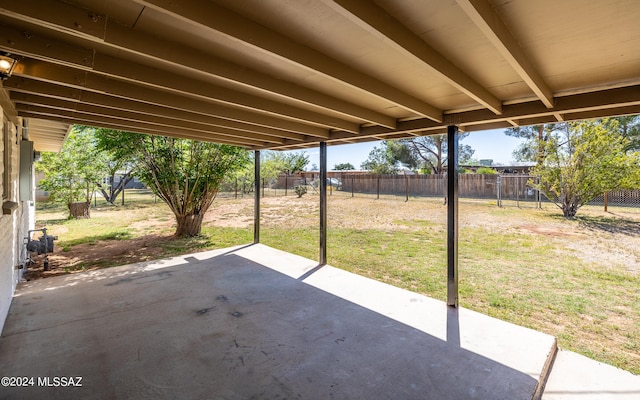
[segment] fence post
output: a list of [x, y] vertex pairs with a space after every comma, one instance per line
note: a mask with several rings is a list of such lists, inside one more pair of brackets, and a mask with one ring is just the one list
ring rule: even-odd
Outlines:
[[502, 206], [501, 199], [501, 194], [502, 180], [502, 176], [500, 175], [498, 175], [496, 182], [497, 202], [498, 207], [500, 207]]
[[608, 210], [608, 192], [605, 191], [604, 194], [604, 212], [607, 212]]
[[408, 202], [409, 196], [409, 179], [407, 174], [405, 172], [405, 202]]
[[519, 208], [520, 206], [519, 201], [519, 197], [520, 181], [520, 177], [518, 174], [516, 184], [516, 197], [517, 207]]
[[376, 175], [377, 183], [377, 199], [381, 198], [380, 197], [380, 175]]
[[[537, 190], [538, 208], [541, 209], [542, 209], [541, 203], [542, 199], [541, 191], [539, 189], [535, 189]], [[540, 179], [538, 176], [536, 179], [536, 185], [539, 185], [540, 183]]]
[[235, 194], [234, 198], [237, 199], [238, 197], [238, 180], [236, 177], [235, 182]]
[[351, 194], [352, 196], [350, 197], [354, 197], [354, 177], [352, 174], [351, 179], [352, 189]]
[[288, 192], [288, 175], [289, 174], [285, 175], [285, 197], [287, 196]]

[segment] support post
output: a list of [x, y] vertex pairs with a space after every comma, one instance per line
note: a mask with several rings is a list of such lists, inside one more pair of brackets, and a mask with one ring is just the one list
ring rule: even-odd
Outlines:
[[405, 180], [405, 202], [408, 202], [409, 198], [409, 179], [407, 174], [406, 173], [404, 174]]
[[327, 185], [327, 147], [326, 142], [320, 142], [320, 219], [319, 223], [320, 227], [319, 250], [319, 265], [326, 265], [327, 261]]
[[519, 195], [519, 191], [521, 184], [521, 182], [520, 175], [517, 175], [516, 188], [516, 194], [517, 206], [519, 209], [520, 205], [519, 203], [520, 199]]
[[260, 174], [260, 151], [256, 150], [254, 153], [254, 219], [254, 244], [258, 244], [260, 241], [260, 183], [261, 179]]
[[458, 126], [452, 125], [447, 127], [448, 160], [447, 175], [447, 195], [448, 199], [447, 206], [447, 262], [448, 266], [447, 273], [447, 305], [453, 307], [458, 307], [458, 159], [459, 155], [458, 138]]

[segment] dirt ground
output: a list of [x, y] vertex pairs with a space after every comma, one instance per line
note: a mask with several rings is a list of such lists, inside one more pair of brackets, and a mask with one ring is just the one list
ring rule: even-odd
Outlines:
[[[599, 260], [604, 264], [624, 265], [629, 272], [637, 273], [640, 262], [640, 210], [619, 211], [610, 214], [594, 208], [585, 208], [580, 211], [577, 220], [566, 220], [549, 204], [544, 210], [520, 209], [513, 207], [500, 208], [485, 201], [460, 200], [459, 227], [479, 227], [493, 231], [520, 233], [553, 238], [567, 248], [574, 250], [574, 254], [587, 261]], [[376, 199], [335, 195], [328, 198], [328, 224], [332, 227], [364, 229], [377, 229], [389, 232], [412, 229], [424, 229], [424, 223], [446, 229], [446, 207], [440, 199], [403, 201], [396, 199]], [[163, 245], [173, 239], [170, 232], [174, 223], [171, 218], [149, 218], [132, 223], [130, 227], [142, 232], [157, 232], [130, 239], [102, 241], [94, 245], [85, 244], [72, 246], [68, 251], [64, 251], [58, 246], [55, 253], [49, 256], [51, 271], [43, 271], [42, 255], [35, 258], [36, 263], [30, 269], [26, 279], [34, 279], [67, 273], [66, 266], [89, 262], [95, 263], [98, 269], [107, 260], [114, 266], [156, 259], [165, 256]], [[265, 226], [285, 227], [290, 226], [316, 228], [318, 224], [319, 206], [317, 196], [289, 197], [268, 197], [261, 200], [261, 223]], [[204, 225], [253, 229], [253, 199], [245, 198], [236, 200], [220, 199], [216, 201], [205, 217]]]

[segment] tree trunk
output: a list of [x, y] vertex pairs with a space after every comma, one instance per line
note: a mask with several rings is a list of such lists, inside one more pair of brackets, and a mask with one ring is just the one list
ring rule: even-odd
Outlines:
[[565, 201], [562, 205], [562, 209], [564, 217], [570, 218], [574, 217], [577, 213], [579, 207], [574, 203], [569, 201]]
[[186, 215], [176, 215], [177, 228], [174, 236], [179, 237], [192, 237], [197, 236], [201, 234], [201, 227], [204, 215], [205, 214], [188, 214]]
[[90, 218], [89, 208], [90, 204], [89, 202], [77, 202], [75, 203], [71, 203], [68, 205], [69, 211], [71, 216], [77, 219], [80, 218]]

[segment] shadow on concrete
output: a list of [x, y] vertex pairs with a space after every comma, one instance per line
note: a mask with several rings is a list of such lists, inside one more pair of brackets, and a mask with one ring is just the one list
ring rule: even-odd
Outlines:
[[115, 271], [113, 276], [65, 287], [54, 281], [65, 277], [37, 281], [20, 290], [13, 302], [0, 344], [0, 368], [6, 376], [35, 377], [82, 377], [82, 387], [38, 386], [3, 388], [2, 398], [93, 399], [387, 399], [478, 399], [507, 400], [531, 399], [538, 382], [531, 376], [460, 347], [460, 329], [457, 309], [449, 309], [447, 316], [447, 341], [442, 340], [232, 253], [203, 260], [191, 258], [185, 264], [123, 276]]

